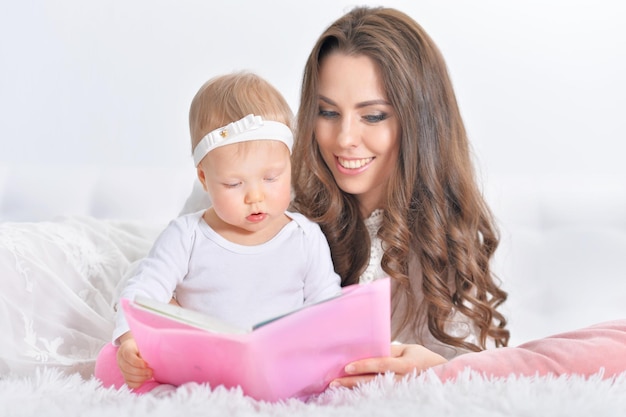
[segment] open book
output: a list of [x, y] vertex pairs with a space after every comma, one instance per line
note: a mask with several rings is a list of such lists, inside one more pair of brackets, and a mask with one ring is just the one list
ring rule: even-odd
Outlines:
[[390, 300], [389, 277], [369, 283], [344, 287], [341, 295], [259, 324], [251, 329], [237, 329], [205, 315], [168, 304], [142, 299], [132, 301], [124, 299], [121, 304], [132, 333], [143, 357], [154, 371], [154, 378], [159, 382], [177, 385], [192, 381], [209, 384], [212, 388], [222, 384], [228, 388], [240, 386], [245, 394], [259, 400], [274, 401], [294, 397], [303, 399], [323, 391], [331, 380], [344, 375], [343, 368], [348, 363], [362, 358], [388, 356], [390, 352]]

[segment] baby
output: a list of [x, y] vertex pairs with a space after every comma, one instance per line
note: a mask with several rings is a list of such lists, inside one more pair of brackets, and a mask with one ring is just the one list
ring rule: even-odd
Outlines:
[[[186, 308], [202, 312], [239, 326], [245, 327], [336, 295], [340, 292], [340, 278], [334, 271], [328, 244], [319, 226], [298, 213], [287, 211], [291, 198], [291, 152], [293, 137], [290, 127], [292, 113], [282, 95], [262, 78], [250, 73], [237, 73], [213, 78], [203, 85], [192, 101], [190, 112], [190, 125], [194, 162], [197, 168], [197, 175], [212, 204], [209, 208], [175, 218], [157, 239], [147, 257], [140, 262], [121, 294], [121, 298], [134, 299], [137, 295], [164, 302], [173, 301]], [[96, 366], [96, 375], [107, 386], [121, 386], [124, 382], [137, 392], [147, 392], [161, 385], [152, 379], [152, 370], [142, 358], [122, 312], [118, 311], [112, 344], [107, 345], [100, 353]]]

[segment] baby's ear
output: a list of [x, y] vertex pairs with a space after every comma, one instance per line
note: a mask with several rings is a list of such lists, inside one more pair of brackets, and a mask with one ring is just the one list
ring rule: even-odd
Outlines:
[[206, 180], [206, 176], [204, 171], [201, 165], [198, 165], [197, 170], [197, 176], [205, 192], [206, 190], [207, 192]]

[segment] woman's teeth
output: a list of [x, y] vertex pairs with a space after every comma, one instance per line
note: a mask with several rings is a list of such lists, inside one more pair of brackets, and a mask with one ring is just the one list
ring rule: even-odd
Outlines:
[[374, 157], [369, 157], [371, 158], [353, 159], [349, 160], [341, 158], [338, 158], [338, 161], [341, 166], [345, 168], [351, 169], [355, 169], [360, 168], [366, 165], [372, 161]]

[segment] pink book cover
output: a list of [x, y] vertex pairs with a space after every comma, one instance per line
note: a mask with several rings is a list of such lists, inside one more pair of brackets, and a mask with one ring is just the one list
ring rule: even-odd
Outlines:
[[[362, 358], [390, 356], [390, 288], [389, 277], [366, 284], [358, 284], [344, 287], [340, 296], [306, 307], [257, 326], [252, 330], [226, 331], [210, 331], [190, 322], [189, 317], [195, 322], [202, 315], [177, 307], [165, 305], [169, 313], [163, 314], [132, 301], [122, 299], [122, 307], [141, 354], [153, 370], [155, 379], [160, 382], [178, 385], [188, 382], [208, 383], [212, 388], [221, 385], [229, 388], [240, 386], [244, 394], [256, 399], [273, 402], [289, 398], [305, 399], [326, 389], [331, 380], [344, 375], [343, 368], [348, 363]], [[179, 313], [192, 314], [183, 320], [175, 318]]]

